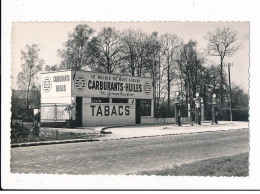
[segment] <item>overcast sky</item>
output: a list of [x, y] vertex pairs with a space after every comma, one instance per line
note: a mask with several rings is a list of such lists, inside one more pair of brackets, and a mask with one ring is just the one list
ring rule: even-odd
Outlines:
[[[111, 26], [120, 31], [129, 28], [140, 30], [149, 33], [157, 31], [160, 35], [164, 33], [174, 33], [184, 40], [185, 43], [191, 39], [197, 41], [198, 46], [196, 47], [202, 52], [207, 46], [207, 42], [204, 37], [208, 31], [213, 31], [217, 28], [229, 27], [238, 32], [237, 39], [238, 39], [237, 43], [241, 43], [243, 45], [241, 49], [235, 53], [232, 57], [227, 57], [224, 62], [232, 62], [234, 67], [231, 67], [231, 81], [241, 86], [247, 93], [248, 89], [248, 79], [249, 57], [249, 22], [139, 22], [141, 23], [133, 22], [128, 22], [106, 23], [98, 22], [94, 23], [88, 22], [80, 22], [86, 24], [87, 24], [98, 32], [105, 26]], [[12, 88], [17, 89], [16, 82], [18, 73], [21, 71], [21, 50], [25, 48], [26, 44], [38, 44], [40, 51], [40, 58], [44, 59], [46, 65], [52, 65], [59, 64], [60, 59], [57, 55], [57, 50], [61, 48], [63, 43], [67, 40], [69, 32], [72, 32], [76, 25], [81, 23], [43, 23], [39, 22], [31, 23], [27, 23], [13, 23], [12, 30], [12, 76], [14, 80], [12, 83]], [[208, 57], [208, 59], [213, 61], [215, 64], [219, 64], [219, 57]], [[228, 71], [226, 67], [224, 71]]]

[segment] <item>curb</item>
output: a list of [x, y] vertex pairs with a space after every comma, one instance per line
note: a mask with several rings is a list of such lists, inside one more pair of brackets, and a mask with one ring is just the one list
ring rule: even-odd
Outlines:
[[15, 144], [11, 144], [11, 148], [20, 147], [37, 146], [46, 145], [59, 144], [72, 143], [89, 142], [99, 141], [101, 140], [96, 140], [92, 139], [94, 140], [80, 139], [70, 139], [70, 140], [54, 141], [49, 141], [33, 142], [23, 143]]
[[184, 133], [176, 133], [170, 134], [154, 135], [142, 136], [126, 137], [111, 139], [100, 139], [102, 140], [94, 139], [89, 140], [87, 139], [74, 139], [57, 141], [53, 141], [31, 142], [15, 144], [11, 144], [11, 148], [22, 147], [34, 146], [49, 145], [57, 144], [74, 143], [88, 142], [105, 141], [110, 141], [121, 140], [132, 139], [143, 138], [156, 137], [169, 136], [185, 134], [190, 134], [207, 133], [212, 132], [227, 131], [234, 130], [249, 129], [247, 128], [241, 128], [239, 129], [230, 129], [226, 130], [208, 131], [203, 131]]

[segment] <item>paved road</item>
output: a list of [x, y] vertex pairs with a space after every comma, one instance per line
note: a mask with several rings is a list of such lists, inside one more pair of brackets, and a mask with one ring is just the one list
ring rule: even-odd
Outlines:
[[157, 169], [170, 166], [209, 158], [239, 154], [248, 151], [248, 129], [241, 129], [237, 130], [208, 132], [193, 134], [172, 135], [166, 136], [142, 138], [122, 140], [105, 141], [101, 142], [92, 142], [50, 145], [12, 148], [11, 153], [11, 172], [16, 173], [51, 173], [74, 174], [121, 174], [134, 173], [139, 171]]

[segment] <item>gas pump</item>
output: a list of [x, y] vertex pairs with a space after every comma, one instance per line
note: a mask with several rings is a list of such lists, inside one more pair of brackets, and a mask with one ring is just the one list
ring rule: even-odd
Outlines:
[[176, 92], [175, 103], [175, 121], [176, 125], [181, 126], [181, 120], [180, 122], [181, 118], [180, 105], [180, 99], [179, 92]]
[[199, 94], [197, 91], [195, 101], [195, 123], [199, 124], [200, 126], [201, 124], [201, 97], [200, 99]]
[[217, 103], [216, 99], [216, 95], [214, 92], [212, 99], [212, 120], [211, 124], [213, 125], [214, 124], [218, 124], [217, 120], [218, 114], [216, 105]]

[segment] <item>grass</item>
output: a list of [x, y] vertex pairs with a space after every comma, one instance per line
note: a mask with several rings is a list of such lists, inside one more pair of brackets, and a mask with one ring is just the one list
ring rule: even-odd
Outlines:
[[85, 132], [72, 132], [64, 130], [65, 131], [61, 130], [60, 131], [49, 129], [51, 130], [41, 130], [37, 125], [33, 125], [29, 126], [16, 122], [17, 123], [12, 123], [11, 128], [11, 144], [18, 143], [36, 142], [43, 141], [57, 140], [78, 139], [84, 139], [91, 140], [94, 138], [92, 137], [101, 136], [98, 133], [91, 131], [87, 133]]
[[30, 135], [26, 137], [16, 138], [11, 138], [11, 143], [18, 143], [33, 142], [46, 141], [55, 140], [59, 140], [76, 139], [89, 139], [89, 140], [93, 139], [93, 136], [95, 135], [91, 135], [84, 133], [75, 133], [69, 132], [55, 133], [56, 132], [45, 135], [40, 134], [39, 136], [35, 136], [31, 134]]
[[181, 165], [179, 166], [173, 166], [173, 168], [169, 168], [158, 170], [147, 171], [143, 171], [137, 174], [141, 175], [145, 175], [176, 176], [235, 176], [244, 177], [249, 175], [249, 168], [248, 153], [244, 153], [239, 155], [231, 156], [226, 156], [217, 158], [213, 158], [209, 159]]

